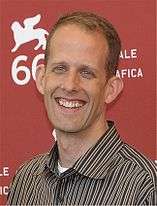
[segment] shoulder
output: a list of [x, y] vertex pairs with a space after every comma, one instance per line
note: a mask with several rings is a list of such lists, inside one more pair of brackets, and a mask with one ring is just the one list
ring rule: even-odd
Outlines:
[[28, 170], [32, 173], [35, 171], [39, 171], [37, 170], [40, 169], [41, 165], [42, 167], [43, 165], [47, 159], [47, 158], [49, 154], [50, 153], [44, 153], [46, 154], [42, 154], [35, 156], [31, 159], [25, 162], [21, 165], [16, 173], [23, 172], [21, 171]]
[[149, 179], [149, 180], [154, 188], [157, 188], [157, 169], [155, 165], [155, 163], [146, 157], [135, 149], [129, 145], [128, 144], [124, 144], [120, 152], [121, 157], [127, 162], [128, 162], [133, 165], [134, 165], [136, 171], [142, 174], [141, 175], [145, 176], [145, 178]]
[[29, 178], [29, 179], [34, 177], [32, 176], [39, 176], [37, 175], [41, 174], [45, 167], [46, 161], [48, 157], [49, 153], [44, 153], [46, 154], [42, 154], [35, 156], [31, 159], [23, 163], [16, 172], [16, 173], [13, 179], [13, 183], [19, 182], [17, 183], [24, 182], [25, 179]]
[[31, 196], [31, 195], [35, 189], [35, 186], [36, 182], [40, 182], [41, 180], [41, 175], [40, 175], [43, 171], [45, 167], [46, 161], [49, 155], [49, 153], [44, 154], [38, 155], [29, 160], [22, 165], [20, 167], [17, 171], [10, 185], [8, 197], [8, 201], [7, 201], [9, 205], [16, 205], [23, 204], [23, 206], [28, 199], [27, 197]]

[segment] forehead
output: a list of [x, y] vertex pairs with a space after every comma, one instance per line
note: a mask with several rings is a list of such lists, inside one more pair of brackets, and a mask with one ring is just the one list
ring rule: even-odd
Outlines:
[[98, 72], [96, 73], [101, 73], [103, 77], [104, 75], [104, 68], [106, 64], [106, 58], [108, 51], [108, 47], [107, 42], [104, 37], [101, 33], [96, 31], [90, 32], [76, 25], [65, 25], [58, 28], [51, 39], [50, 46], [50, 51], [48, 61], [48, 66], [53, 65], [51, 64], [57, 63], [66, 62], [66, 64], [73, 66], [70, 68], [78, 68], [82, 66], [80, 65], [87, 65], [91, 68], [96, 69], [94, 70]]
[[78, 42], [86, 44], [87, 43], [89, 43], [90, 46], [97, 46], [98, 48], [102, 48], [103, 46], [103, 49], [107, 50], [108, 48], [107, 40], [106, 39], [102, 32], [98, 31], [99, 30], [94, 31], [87, 29], [84, 26], [76, 24], [65, 24], [67, 25], [62, 25], [57, 28], [52, 37], [50, 41], [50, 46], [55, 46], [56, 42], [58, 45], [60, 41], [62, 44], [63, 42], [71, 44], [78, 43]]
[[74, 63], [77, 62], [79, 65], [82, 61], [82, 63], [91, 64], [94, 66], [99, 66], [101, 63], [104, 67], [106, 61], [106, 57], [108, 53], [108, 47], [107, 42], [103, 35], [100, 32], [96, 31], [88, 31], [84, 29], [80, 26], [72, 24], [68, 25], [63, 25], [58, 28], [57, 29], [52, 37], [50, 41], [49, 54], [48, 62], [51, 63], [51, 62], [63, 60]]

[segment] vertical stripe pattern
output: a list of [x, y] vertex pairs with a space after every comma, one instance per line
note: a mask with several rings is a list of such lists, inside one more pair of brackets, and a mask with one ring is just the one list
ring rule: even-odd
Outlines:
[[122, 141], [113, 123], [114, 122], [109, 122], [109, 129], [98, 141], [95, 145], [86, 152], [73, 166], [63, 173], [59, 175], [57, 166], [58, 164], [58, 154], [57, 143], [55, 144], [50, 153], [38, 156], [21, 166], [14, 178], [10, 188], [7, 205], [12, 205], [130, 205], [157, 205], [157, 171], [154, 164], [134, 149]]

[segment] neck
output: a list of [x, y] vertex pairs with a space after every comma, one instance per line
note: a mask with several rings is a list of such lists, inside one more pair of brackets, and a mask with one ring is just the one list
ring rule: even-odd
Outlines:
[[75, 162], [84, 154], [85, 154], [90, 147], [92, 147], [105, 132], [108, 128], [107, 124], [105, 121], [104, 124], [98, 127], [98, 125], [96, 125], [88, 130], [74, 133], [70, 133], [59, 130], [56, 129], [57, 142], [58, 146], [59, 154], [59, 160], [61, 164], [62, 167], [66, 167], [68, 168], [72, 167]]

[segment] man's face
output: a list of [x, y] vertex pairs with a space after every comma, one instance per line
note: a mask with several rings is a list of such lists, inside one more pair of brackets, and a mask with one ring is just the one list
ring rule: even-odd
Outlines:
[[105, 64], [108, 48], [103, 36], [97, 32], [88, 32], [76, 25], [65, 25], [57, 29], [51, 40], [50, 49], [50, 54], [48, 60], [44, 78], [44, 99], [49, 119], [55, 128], [67, 132], [78, 132], [88, 130], [96, 125], [98, 127], [104, 125], [104, 109], [105, 95], [106, 79]]

